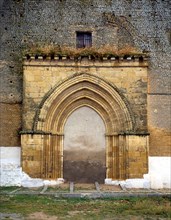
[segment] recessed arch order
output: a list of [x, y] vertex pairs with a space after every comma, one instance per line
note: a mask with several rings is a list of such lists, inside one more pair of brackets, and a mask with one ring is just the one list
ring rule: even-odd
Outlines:
[[85, 73], [79, 73], [81, 74], [76, 74], [59, 84], [48, 93], [43, 100], [37, 113], [34, 122], [34, 130], [45, 131], [43, 132], [59, 133], [63, 133], [64, 124], [70, 114], [76, 109], [82, 106], [88, 106], [95, 110], [102, 118], [105, 124], [107, 133], [116, 132], [126, 131], [130, 131], [134, 130], [135, 123], [133, 115], [130, 109], [127, 101], [123, 95], [119, 91], [115, 86], [109, 83], [97, 76]]
[[116, 168], [113, 168], [113, 164], [110, 153], [111, 153], [114, 142], [111, 138], [121, 132], [125, 132], [134, 130], [135, 124], [134, 118], [128, 103], [124, 96], [119, 91], [115, 86], [103, 79], [94, 75], [83, 73], [73, 75], [57, 85], [50, 91], [46, 95], [42, 101], [35, 116], [33, 130], [36, 131], [40, 131], [45, 134], [43, 140], [42, 175], [43, 178], [63, 178], [63, 135], [65, 123], [72, 112], [81, 107], [86, 106], [90, 107], [98, 113], [104, 121], [106, 132], [106, 149], [107, 160], [106, 158], [107, 170], [106, 177], [117, 178], [116, 172], [117, 174]]

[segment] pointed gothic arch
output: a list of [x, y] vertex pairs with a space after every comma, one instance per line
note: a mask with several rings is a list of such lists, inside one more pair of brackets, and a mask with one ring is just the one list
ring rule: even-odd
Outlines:
[[126, 179], [126, 170], [125, 166], [126, 160], [125, 147], [124, 145], [119, 147], [119, 133], [124, 132], [124, 133], [132, 131], [135, 129], [135, 121], [133, 115], [125, 98], [114, 85], [97, 76], [85, 73], [79, 73], [81, 74], [76, 74], [69, 78], [58, 84], [46, 94], [40, 105], [39, 109], [36, 114], [34, 122], [34, 132], [42, 132], [43, 136], [42, 147], [42, 155], [40, 177], [54, 179], [59, 178], [63, 178], [63, 135], [65, 122], [71, 113], [83, 106], [87, 106], [95, 110], [100, 115], [104, 122], [106, 130], [106, 167], [107, 165], [106, 177], [116, 179]]
[[106, 126], [106, 132], [114, 132], [131, 131], [135, 129], [135, 122], [133, 114], [126, 99], [115, 86], [101, 78], [90, 74], [84, 73], [79, 73], [81, 74], [76, 74], [69, 78], [58, 84], [51, 90], [45, 96], [40, 105], [39, 109], [36, 114], [34, 122], [34, 130], [36, 130], [53, 133], [61, 133], [63, 130], [64, 123], [71, 112], [80, 107], [86, 105], [91, 107], [98, 112], [103, 119]]

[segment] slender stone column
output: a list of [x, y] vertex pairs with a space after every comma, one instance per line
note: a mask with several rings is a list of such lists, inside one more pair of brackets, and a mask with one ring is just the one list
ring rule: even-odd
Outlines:
[[127, 151], [126, 150], [126, 137], [123, 135], [119, 135], [119, 159], [118, 157], [119, 161], [119, 168], [118, 166], [119, 172], [119, 179], [121, 180], [125, 180], [126, 178], [127, 171], [126, 166]]
[[107, 178], [118, 179], [119, 175], [119, 162], [118, 164], [119, 156], [119, 141], [118, 143], [119, 138], [118, 134], [108, 134], [107, 136], [106, 134], [107, 150]]
[[46, 135], [44, 139], [43, 156], [42, 167], [43, 165], [43, 174], [42, 176], [43, 178], [52, 179], [62, 178], [63, 174], [62, 173], [63, 155], [62, 147], [63, 141], [63, 135], [61, 134], [49, 134], [51, 135]]
[[113, 157], [112, 152], [112, 139], [111, 135], [108, 135], [107, 133], [106, 138], [106, 169], [107, 167], [106, 174], [106, 178], [112, 178], [113, 168], [112, 155]]
[[112, 136], [112, 141], [113, 141], [112, 145], [113, 161], [113, 179], [119, 179], [119, 146], [118, 139], [118, 135], [113, 134], [115, 135]]

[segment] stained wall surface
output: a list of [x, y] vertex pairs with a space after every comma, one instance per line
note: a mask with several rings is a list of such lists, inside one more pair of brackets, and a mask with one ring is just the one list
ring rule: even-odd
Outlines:
[[106, 176], [106, 155], [105, 132], [105, 126], [103, 121], [99, 115], [92, 109], [88, 107], [81, 107], [73, 112], [69, 117], [66, 122], [64, 132], [64, 160], [63, 158], [64, 165], [64, 169], [63, 171], [64, 175], [64, 179], [68, 181], [73, 181], [86, 183], [90, 182], [93, 183], [99, 180], [99, 183], [103, 183]]
[[[26, 45], [30, 45], [40, 42], [48, 44], [48, 43], [63, 44], [71, 46], [75, 46], [76, 42], [75, 37], [75, 31], [87, 30], [93, 32], [93, 45], [97, 46], [101, 45], [110, 44], [120, 47], [128, 43], [136, 46], [143, 50], [150, 51], [150, 65], [148, 75], [148, 81], [149, 85], [148, 92], [148, 104], [150, 140], [150, 156], [162, 155], [166, 156], [170, 154], [170, 142], [168, 136], [170, 133], [170, 91], [171, 79], [170, 75], [171, 55], [170, 37], [171, 23], [170, 15], [171, 7], [169, 0], [159, 1], [151, 1], [147, 0], [139, 1], [127, 1], [123, 0], [117, 1], [107, 0], [71, 1], [67, 0], [57, 1], [52, 0], [48, 1], [29, 1], [25, 0], [15, 1], [10, 0], [6, 1], [2, 0], [0, 4], [0, 13], [1, 51], [0, 55], [1, 87], [1, 103], [6, 104], [7, 116], [10, 111], [9, 107], [15, 104], [21, 105], [22, 99], [22, 52]], [[3, 137], [7, 130], [1, 131], [1, 146], [8, 146], [9, 141], [6, 134], [6, 139]], [[13, 138], [11, 145], [16, 145], [16, 138]], [[15, 128], [10, 126], [11, 133], [15, 133]], [[161, 122], [158, 124], [156, 117], [158, 114]], [[14, 127], [18, 127], [18, 121], [15, 121]], [[165, 110], [160, 109], [160, 105], [165, 106]], [[18, 117], [22, 117], [20, 111], [18, 111]], [[156, 113], [157, 108], [160, 110]]]
[[99, 62], [98, 60], [94, 61], [86, 59], [76, 62], [72, 60], [60, 60], [48, 61], [36, 60], [32, 59], [34, 60], [24, 62], [24, 76], [23, 80], [24, 84], [23, 94], [24, 94], [23, 112], [23, 117], [22, 130], [32, 130], [34, 123], [35, 112], [39, 109], [41, 102], [46, 94], [52, 89], [56, 86], [61, 83], [68, 78], [83, 72], [89, 74], [99, 77], [105, 80], [115, 86], [125, 97], [128, 101], [130, 107], [132, 111], [133, 116], [136, 122], [136, 130], [141, 131], [147, 132], [147, 67], [148, 65], [146, 60], [142, 63], [138, 61], [114, 61], [108, 60]]
[[[64, 177], [67, 179], [72, 177], [72, 181], [93, 181], [104, 182], [105, 177], [116, 179], [137, 178], [142, 178], [144, 174], [148, 172], [148, 151], [149, 153], [147, 122], [147, 71], [148, 65], [147, 61], [131, 60], [93, 60], [85, 57], [78, 61], [70, 59], [62, 59], [48, 60], [37, 59], [25, 60], [24, 65], [24, 90], [22, 145], [22, 169], [32, 177], [47, 178], [60, 178]], [[102, 118], [106, 127], [105, 134], [105, 143], [106, 161], [100, 161], [101, 155], [100, 151], [97, 152], [97, 158], [95, 161], [95, 152], [90, 151], [88, 145], [86, 149], [86, 153], [79, 151], [80, 156], [76, 157], [77, 153], [74, 146], [80, 143], [78, 139], [75, 144], [72, 139], [67, 140], [68, 146], [65, 142], [67, 136], [63, 130], [64, 124], [70, 114], [80, 106], [89, 106], [96, 110]], [[84, 138], [89, 139], [96, 140], [96, 133], [91, 131], [91, 126], [83, 123], [86, 116], [96, 131], [97, 124], [95, 120], [90, 121], [89, 110], [86, 114], [77, 116], [78, 122], [74, 121], [70, 124], [69, 128], [76, 129], [74, 135], [79, 137], [81, 129], [86, 127]], [[101, 173], [95, 172], [92, 169], [104, 171]], [[78, 174], [79, 172], [88, 173], [87, 175]], [[87, 138], [87, 131], [92, 135]], [[91, 166], [88, 172], [85, 167]], [[83, 156], [88, 155], [89, 159], [84, 158]], [[98, 159], [98, 165], [95, 164]], [[98, 169], [99, 165], [102, 169]], [[67, 146], [67, 153], [65, 148]], [[73, 163], [75, 165], [72, 169]]]
[[[76, 42], [75, 37], [75, 31], [81, 31], [83, 30], [92, 31], [93, 39], [93, 46], [111, 44], [119, 48], [128, 44], [149, 52], [150, 57], [149, 61], [148, 78], [147, 106], [148, 118], [147, 124], [150, 135], [149, 140], [149, 155], [153, 157], [166, 157], [170, 156], [171, 138], [171, 119], [170, 115], [171, 111], [171, 79], [170, 75], [171, 61], [171, 41], [170, 37], [171, 29], [171, 5], [169, 0], [149, 1], [151, 0], [136, 1], [132, 0], [128, 1], [124, 0], [91, 0], [83, 1], [75, 0], [71, 1], [67, 0], [58, 1], [52, 0], [48, 1], [44, 0], [40, 1], [14, 0], [0, 0], [0, 31], [1, 35], [0, 58], [0, 100], [1, 104], [0, 111], [1, 123], [0, 142], [0, 146], [20, 146], [20, 141], [18, 132], [31, 125], [21, 122], [22, 115], [21, 111], [23, 103], [23, 62], [22, 58], [24, 49], [28, 46], [36, 43], [47, 44], [54, 44], [67, 45], [75, 47]], [[118, 76], [118, 82], [114, 82], [118, 85], [124, 81], [128, 81], [124, 74], [122, 79]], [[140, 81], [137, 85], [137, 99], [141, 96], [141, 91], [138, 91]], [[37, 108], [37, 105], [33, 104], [32, 109]], [[124, 87], [123, 92], [128, 88]], [[96, 68], [97, 73], [99, 68]], [[62, 72], [60, 77], [63, 77]]]

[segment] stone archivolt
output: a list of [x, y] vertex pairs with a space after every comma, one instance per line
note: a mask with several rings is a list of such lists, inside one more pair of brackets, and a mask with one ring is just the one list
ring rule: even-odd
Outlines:
[[[24, 64], [24, 78], [25, 82], [24, 87], [25, 94], [23, 120], [23, 128], [32, 129], [31, 133], [27, 132], [22, 135], [23, 168], [31, 177], [37, 177], [54, 179], [63, 177], [63, 150], [64, 128], [66, 122], [69, 116], [77, 109], [84, 106], [90, 107], [98, 113], [104, 121], [106, 132], [106, 177], [113, 179], [140, 178], [147, 172], [148, 144], [148, 136], [136, 134], [135, 130], [144, 131], [146, 128], [147, 114], [146, 112], [147, 66], [145, 54], [134, 55], [124, 54], [118, 56], [114, 55], [107, 57], [100, 57], [98, 61], [89, 54], [87, 58], [79, 54], [79, 59], [71, 56], [64, 56], [62, 57], [54, 55], [50, 57], [45, 56], [39, 57], [37, 53], [34, 57], [28, 54], [27, 60]], [[115, 16], [110, 13], [104, 13], [104, 18], [107, 24], [115, 27], [113, 34], [117, 39], [117, 29], [125, 29], [131, 37], [137, 39], [136, 34], [137, 30], [124, 18]], [[125, 94], [131, 104], [130, 108], [127, 100], [120, 91], [125, 91]], [[62, 82], [54, 86], [61, 79], [63, 79], [69, 75], [71, 76]], [[86, 73], [73, 74], [80, 72], [81, 68]], [[137, 40], [145, 45], [144, 39]], [[73, 39], [75, 39], [75, 31], [73, 31]], [[98, 38], [97, 37], [94, 30], [94, 39]], [[119, 89], [112, 85], [117, 84]], [[33, 110], [38, 108], [36, 114]], [[25, 160], [29, 157], [32, 161]], [[132, 113], [131, 108], [134, 108]], [[99, 74], [102, 78], [98, 77]]]
[[36, 116], [35, 121], [34, 129], [41, 131], [53, 133], [63, 133], [64, 124], [68, 117], [73, 111], [82, 106], [88, 106], [94, 109], [102, 118], [106, 126], [106, 133], [129, 131], [134, 131], [134, 124], [133, 115], [128, 107], [128, 103], [124, 99], [124, 95], [123, 97], [118, 93], [117, 88], [114, 87], [100, 78], [93, 75], [83, 73], [81, 74], [76, 74], [73, 78], [73, 76], [61, 84], [57, 86], [55, 90], [42, 102], [40, 106], [42, 106]]
[[[83, 106], [87, 106], [95, 110], [100, 115], [104, 122], [106, 130], [106, 178], [117, 179], [121, 179], [142, 177], [147, 170], [148, 144], [148, 137], [143, 135], [137, 135], [134, 133], [135, 125], [135, 121], [133, 115], [125, 98], [116, 87], [97, 76], [85, 73], [80, 73], [74, 75], [56, 86], [44, 97], [36, 114], [34, 122], [33, 134], [23, 134], [22, 137], [23, 159], [27, 155], [32, 155], [32, 161], [23, 160], [23, 170], [33, 177], [39, 177], [49, 179], [63, 178], [63, 147], [64, 129], [65, 123], [72, 112]], [[138, 147], [141, 146], [141, 152], [138, 152]]]

